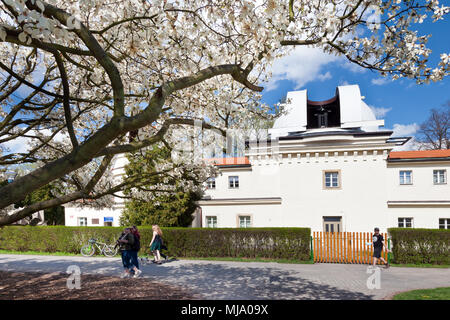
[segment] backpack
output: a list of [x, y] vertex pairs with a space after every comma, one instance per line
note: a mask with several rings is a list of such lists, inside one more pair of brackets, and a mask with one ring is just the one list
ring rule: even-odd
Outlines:
[[132, 248], [131, 250], [135, 251], [139, 251], [140, 249], [140, 241], [139, 237], [133, 234], [134, 240], [134, 245], [133, 243]]

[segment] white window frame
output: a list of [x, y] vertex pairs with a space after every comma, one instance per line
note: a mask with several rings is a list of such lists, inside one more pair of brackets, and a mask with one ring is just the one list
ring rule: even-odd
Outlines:
[[[439, 218], [439, 223], [438, 221], [439, 227], [439, 229], [450, 229], [450, 218]], [[444, 222], [445, 223], [441, 224], [441, 219], [442, 220], [444, 220]], [[443, 225], [443, 228], [441, 228], [441, 226], [442, 224]]]
[[228, 176], [228, 188], [231, 189], [238, 189], [239, 187], [239, 176]]
[[[252, 216], [250, 215], [239, 215], [238, 218], [238, 227], [241, 228], [251, 228], [252, 226]], [[245, 219], [244, 224], [244, 226], [242, 226], [242, 219]], [[248, 221], [247, 219], [248, 217]]]
[[216, 189], [216, 183], [215, 178], [210, 178], [206, 181], [207, 187], [207, 189]]
[[[398, 227], [401, 228], [414, 228], [414, 219], [411, 217], [398, 217]], [[410, 227], [406, 226], [407, 221], [406, 220], [406, 219], [410, 219], [411, 220], [410, 222], [411, 226]], [[403, 226], [400, 226], [400, 219], [402, 219], [401, 224], [402, 222]]]
[[[206, 227], [209, 228], [217, 228], [217, 216], [208, 216], [204, 217], [206, 218]], [[213, 220], [213, 224], [211, 227], [210, 224], [210, 219], [216, 220], [214, 222]]]
[[[413, 171], [411, 170], [400, 170], [399, 173], [399, 184], [402, 185], [412, 185], [413, 183]], [[402, 173], [408, 173], [406, 172], [410, 172], [410, 182], [408, 183], [405, 182], [406, 175], [404, 175], [402, 176]], [[402, 184], [402, 179], [403, 177], [403, 182]]]
[[[326, 189], [340, 189], [341, 187], [341, 171], [339, 170], [324, 170], [323, 173], [323, 188]], [[329, 174], [329, 179], [330, 185], [327, 185], [327, 177]]]
[[[87, 226], [87, 217], [77, 217], [77, 220], [78, 226]], [[81, 219], [84, 219], [85, 223], [84, 225], [80, 223]]]
[[[443, 169], [435, 169], [437, 170], [433, 170], [433, 184], [436, 185], [442, 185], [447, 184], [447, 170]], [[443, 175], [438, 174], [443, 171]], [[441, 179], [442, 177], [442, 181], [440, 181]], [[437, 179], [434, 178], [436, 177]]]

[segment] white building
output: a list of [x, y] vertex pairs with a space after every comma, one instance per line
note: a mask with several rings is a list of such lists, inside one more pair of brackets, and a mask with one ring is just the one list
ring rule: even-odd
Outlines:
[[206, 195], [200, 203], [201, 208], [194, 226], [215, 227], [309, 227], [314, 231], [372, 231], [377, 225], [384, 233], [388, 227], [450, 228], [450, 186], [447, 182], [447, 172], [450, 168], [450, 150], [399, 152], [392, 152], [393, 148], [407, 142], [410, 138], [391, 138], [392, 131], [381, 131], [378, 127], [384, 125], [384, 121], [376, 119], [371, 109], [363, 102], [358, 85], [338, 87], [334, 98], [319, 102], [307, 100], [307, 90], [288, 92], [288, 114], [278, 119], [270, 132], [270, 141], [249, 141], [245, 158], [225, 159], [216, 161], [221, 175], [210, 180]]
[[[269, 130], [270, 139], [262, 141], [249, 141], [245, 157], [215, 159], [220, 175], [209, 180], [204, 199], [199, 202], [200, 208], [196, 213], [192, 227], [309, 227], [314, 231], [372, 231], [376, 225], [385, 233], [388, 227], [450, 228], [450, 186], [447, 182], [447, 173], [450, 169], [450, 150], [394, 152], [394, 148], [407, 142], [407, 137], [391, 137], [393, 131], [379, 130], [385, 120], [377, 120], [372, 111], [364, 102], [357, 85], [337, 87], [335, 98], [319, 102], [307, 100], [307, 90], [288, 92], [287, 97], [287, 114], [277, 119], [273, 128]], [[85, 225], [89, 226], [118, 225], [124, 203], [119, 198], [113, 209], [95, 210], [81, 209], [66, 205], [66, 226]], [[115, 173], [118, 180], [123, 173], [124, 156], [116, 158]]]
[[[74, 203], [68, 203], [64, 205], [65, 209], [65, 226], [113, 226], [115, 227], [120, 226], [120, 217], [124, 208], [124, 199], [115, 196], [114, 201], [114, 205], [110, 208], [98, 209], [86, 207], [87, 206], [82, 207], [78, 206]], [[123, 153], [114, 158], [113, 169], [113, 179], [117, 182], [119, 182], [125, 172], [124, 167], [128, 161]], [[119, 191], [118, 196], [123, 195]]]

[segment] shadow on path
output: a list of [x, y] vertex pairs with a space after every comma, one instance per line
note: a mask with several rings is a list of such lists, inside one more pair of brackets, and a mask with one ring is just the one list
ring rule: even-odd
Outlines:
[[[228, 299], [233, 300], [248, 299], [252, 300], [265, 299], [277, 300], [322, 299], [357, 300], [375, 299], [374, 296], [359, 292], [344, 289], [303, 278], [298, 272], [276, 269], [268, 267], [239, 267], [208, 263], [197, 264], [193, 263], [179, 263], [175, 262], [165, 265], [147, 264], [141, 266], [142, 276], [166, 284], [180, 286], [194, 293], [200, 294], [206, 299]], [[69, 265], [79, 265], [82, 274], [88, 274], [119, 275], [122, 270], [121, 260], [116, 258], [108, 259], [94, 259], [78, 257], [70, 260], [54, 257], [43, 260], [33, 257], [24, 257], [12, 259], [0, 257], [0, 270], [17, 271], [29, 271], [50, 273], [57, 272], [65, 273]]]

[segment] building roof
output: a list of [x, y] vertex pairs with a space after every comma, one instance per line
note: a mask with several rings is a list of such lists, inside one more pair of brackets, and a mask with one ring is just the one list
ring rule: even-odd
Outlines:
[[430, 150], [408, 151], [404, 151], [390, 152], [389, 157], [390, 160], [394, 160], [394, 159], [398, 160], [407, 159], [429, 159], [446, 158], [450, 158], [450, 149], [441, 149], [439, 150]]
[[248, 157], [228, 157], [224, 158], [215, 158], [205, 159], [209, 162], [211, 162], [215, 165], [220, 167], [233, 166], [249, 166], [251, 165], [249, 160]]

